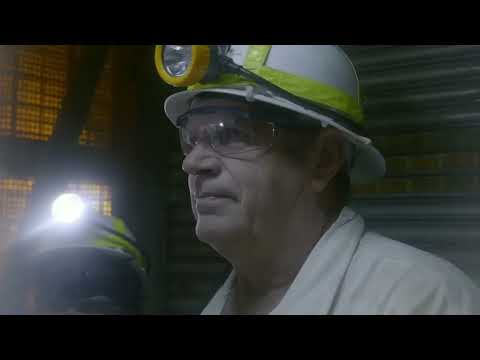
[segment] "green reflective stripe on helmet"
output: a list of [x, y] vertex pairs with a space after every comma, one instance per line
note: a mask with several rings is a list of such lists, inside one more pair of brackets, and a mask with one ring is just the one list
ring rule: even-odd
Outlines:
[[105, 234], [105, 236], [98, 238], [93, 242], [96, 247], [108, 249], [120, 250], [132, 256], [140, 267], [145, 268], [145, 260], [141, 254], [134, 246], [124, 239], [120, 237], [113, 234]]
[[[326, 106], [343, 112], [357, 124], [364, 125], [364, 117], [363, 110], [359, 102], [349, 95], [335, 87], [305, 78], [270, 68], [262, 65], [260, 68], [252, 71], [266, 80], [291, 93], [299, 97], [310, 101], [317, 104]], [[256, 86], [254, 82], [249, 81], [238, 75], [232, 74], [223, 74], [218, 81], [206, 84], [199, 83], [189, 87], [188, 91], [221, 88], [227, 88], [244, 87], [248, 85]]]
[[325, 105], [343, 112], [358, 124], [363, 126], [364, 118], [362, 107], [354, 98], [340, 90], [332, 86], [291, 74], [263, 66], [255, 71], [255, 73], [268, 81], [297, 96], [308, 100], [318, 104]]
[[112, 223], [113, 229], [117, 232], [122, 234], [128, 237], [130, 237], [129, 234], [129, 232], [125, 224], [121, 219], [117, 218], [112, 218]]
[[260, 68], [265, 65], [267, 59], [272, 46], [273, 45], [250, 45], [248, 51], [244, 64], [245, 68], [252, 71]]

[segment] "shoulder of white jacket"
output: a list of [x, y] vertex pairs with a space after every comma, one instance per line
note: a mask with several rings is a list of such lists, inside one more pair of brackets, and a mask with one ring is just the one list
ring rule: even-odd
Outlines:
[[360, 258], [362, 262], [381, 262], [385, 265], [392, 264], [400, 265], [404, 272], [412, 272], [423, 278], [427, 279], [433, 283], [437, 282], [446, 285], [449, 283], [455, 284], [464, 283], [473, 284], [466, 274], [456, 266], [448, 261], [428, 252], [419, 249], [404, 243], [394, 240], [373, 232], [366, 232], [362, 238], [356, 256]]
[[444, 265], [446, 261], [432, 254], [402, 242], [395, 240], [389, 238], [374, 232], [366, 232], [361, 239], [358, 253], [365, 256], [369, 256], [377, 259], [382, 258], [404, 263], [406, 265], [433, 264], [438, 265]]
[[354, 260], [351, 271], [355, 274], [355, 278], [359, 278], [375, 283], [380, 298], [384, 292], [390, 294], [392, 304], [409, 304], [417, 300], [421, 302], [422, 296], [430, 299], [434, 298], [448, 305], [446, 311], [453, 314], [460, 313], [480, 313], [480, 289], [468, 276], [453, 264], [432, 254], [372, 232], [364, 234]]

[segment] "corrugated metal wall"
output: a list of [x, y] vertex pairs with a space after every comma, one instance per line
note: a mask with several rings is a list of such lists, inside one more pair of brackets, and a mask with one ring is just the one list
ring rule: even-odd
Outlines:
[[[479, 239], [480, 210], [478, 193], [480, 189], [480, 93], [480, 45], [426, 46], [344, 46], [358, 69], [363, 91], [369, 132], [377, 146], [387, 158], [388, 173], [385, 179], [375, 184], [355, 187], [355, 207], [359, 209], [373, 228], [387, 235], [438, 254], [452, 261], [480, 282], [480, 252]], [[195, 239], [185, 176], [181, 172], [181, 158], [176, 138], [171, 138], [172, 155], [170, 160], [171, 176], [170, 180], [171, 196], [169, 200], [168, 277], [168, 310], [173, 313], [198, 313], [224, 278], [229, 266], [207, 247]]]
[[378, 147], [387, 158], [388, 172], [386, 179], [379, 184], [356, 189], [358, 193], [449, 193], [477, 192], [479, 188], [478, 168], [480, 144], [477, 140], [480, 130], [477, 125], [480, 113], [480, 91], [478, 84], [480, 73], [480, 46], [357, 46], [347, 48], [358, 68], [363, 90], [369, 131]]
[[452, 45], [448, 46], [346, 46], [345, 50], [350, 54], [359, 71], [365, 101], [369, 132], [387, 160], [387, 175], [384, 180], [376, 184], [356, 188], [357, 199], [356, 205], [373, 228], [389, 236], [442, 256], [464, 270], [480, 284], [480, 214], [479, 210], [480, 170], [480, 86], [480, 45]]

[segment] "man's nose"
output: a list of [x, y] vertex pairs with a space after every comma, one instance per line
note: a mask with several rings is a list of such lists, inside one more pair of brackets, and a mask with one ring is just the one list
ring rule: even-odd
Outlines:
[[215, 176], [219, 174], [221, 169], [221, 162], [217, 155], [211, 148], [208, 144], [198, 143], [192, 150], [184, 159], [182, 167], [183, 171], [189, 175], [206, 175]]

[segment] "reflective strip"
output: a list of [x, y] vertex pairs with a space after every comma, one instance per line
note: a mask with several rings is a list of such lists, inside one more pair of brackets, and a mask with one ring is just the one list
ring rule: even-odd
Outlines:
[[[105, 248], [109, 249], [120, 250], [132, 256], [140, 267], [145, 268], [145, 260], [142, 255], [137, 248], [124, 239], [114, 234], [105, 231], [105, 235], [99, 237], [94, 241], [94, 245], [101, 248]], [[115, 231], [129, 237], [129, 233], [124, 223], [119, 219], [113, 219], [112, 225]]]
[[[310, 101], [317, 104], [327, 106], [345, 113], [358, 125], [364, 125], [364, 117], [363, 110], [358, 101], [346, 93], [332, 86], [315, 81], [296, 75], [284, 72], [264, 66], [251, 71], [286, 91], [299, 97]], [[247, 80], [239, 75], [229, 74], [223, 74], [217, 82], [205, 84], [195, 84], [187, 89], [191, 91], [195, 90], [219, 88], [233, 88], [244, 87], [247, 85], [255, 85], [255, 83]]]
[[112, 226], [115, 231], [125, 235], [126, 236], [130, 238], [132, 236], [126, 226], [124, 222], [120, 219], [116, 218], [112, 218]]
[[364, 121], [364, 117], [362, 107], [354, 98], [340, 90], [332, 86], [291, 74], [264, 66], [255, 71], [255, 73], [268, 81], [297, 96], [322, 105], [337, 109], [347, 114], [359, 125], [363, 125]]
[[256, 70], [264, 66], [267, 60], [269, 53], [271, 49], [272, 45], [249, 45], [248, 52], [244, 63], [244, 67], [249, 70], [252, 71]]
[[139, 267], [145, 268], [145, 263], [143, 258], [139, 252], [131, 244], [120, 238], [115, 236], [110, 235], [103, 238], [98, 239], [94, 241], [94, 245], [99, 248], [119, 250], [132, 256]]

